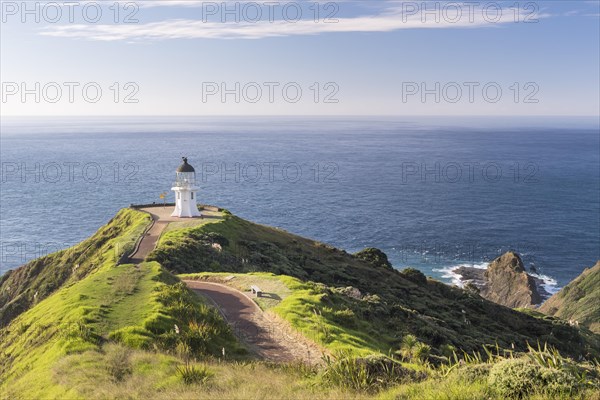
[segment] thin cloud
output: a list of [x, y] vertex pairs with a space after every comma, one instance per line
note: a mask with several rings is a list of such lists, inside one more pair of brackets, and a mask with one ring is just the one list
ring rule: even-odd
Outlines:
[[[140, 8], [163, 7], [203, 7], [216, 4], [229, 3], [231, 4], [238, 3], [242, 4], [247, 3], [253, 3], [261, 5], [273, 4], [276, 3], [282, 5], [293, 2], [299, 4], [305, 4], [310, 5], [316, 3], [328, 3], [333, 1], [331, 0], [287, 0], [276, 2], [272, 0], [216, 0], [214, 1], [200, 0], [137, 0], [135, 2]], [[341, 3], [350, 2], [360, 4], [363, 0], [337, 0], [336, 3]], [[397, 2], [395, 0], [381, 0], [381, 4]], [[118, 3], [125, 4], [132, 2], [127, 0], [119, 0]], [[373, 0], [364, 0], [365, 3], [372, 1]]]
[[[208, 2], [202, 0], [158, 0], [154, 1], [137, 1], [134, 3], [141, 8], [162, 7], [200, 7]], [[120, 3], [126, 3], [124, 0]]]
[[[394, 7], [376, 15], [368, 16], [337, 18], [337, 22], [330, 22], [307, 20], [301, 20], [293, 23], [285, 20], [249, 22], [206, 22], [194, 19], [172, 19], [156, 22], [140, 24], [113, 24], [95, 25], [78, 24], [50, 26], [41, 31], [41, 35], [57, 37], [84, 39], [98, 41], [135, 41], [189, 39], [257, 39], [277, 37], [317, 35], [331, 33], [370, 32], [388, 32], [406, 29], [436, 29], [492, 27], [515, 22], [515, 13], [506, 9], [498, 21], [493, 22], [495, 15], [485, 17], [479, 9], [471, 15], [464, 15], [460, 18], [444, 17], [436, 18], [430, 15], [423, 22], [421, 13], [403, 15], [401, 7]], [[519, 22], [529, 14], [520, 11]], [[547, 14], [536, 15], [537, 20], [550, 16]]]

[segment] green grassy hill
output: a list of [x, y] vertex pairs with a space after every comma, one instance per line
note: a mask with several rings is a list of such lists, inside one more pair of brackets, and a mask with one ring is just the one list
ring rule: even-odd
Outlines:
[[128, 209], [123, 209], [115, 217], [88, 239], [73, 247], [37, 259], [15, 270], [9, 271], [0, 277], [0, 327], [4, 326], [14, 318], [64, 285], [76, 282], [84, 278], [91, 272], [105, 265], [116, 263], [123, 254], [131, 251], [140, 235], [151, 221], [149, 215]]
[[595, 333], [600, 334], [600, 261], [593, 267], [585, 270], [582, 274], [545, 302], [539, 310], [551, 316], [556, 316], [566, 320], [570, 320], [575, 321], [579, 324], [587, 327]]
[[[0, 330], [0, 398], [55, 398], [88, 397], [74, 389], [81, 379], [92, 390], [96, 376], [115, 380], [120, 374], [145, 376], [149, 367], [146, 362], [140, 363], [138, 371], [129, 361], [129, 350], [135, 350], [141, 359], [150, 357], [143, 352], [154, 350], [164, 355], [158, 358], [157, 373], [162, 369], [166, 381], [148, 382], [150, 389], [171, 382], [171, 387], [178, 382], [175, 369], [181, 362], [181, 358], [217, 355], [226, 347], [231, 358], [245, 357], [246, 351], [235, 339], [229, 327], [215, 309], [206, 305], [180, 282], [157, 263], [116, 265], [121, 253], [133, 249], [129, 243], [135, 242], [148, 221], [147, 214], [131, 210], [124, 210], [90, 239], [75, 247], [37, 260], [11, 273], [3, 282], [3, 288], [14, 284], [13, 298], [6, 305], [20, 298], [29, 299], [32, 291], [39, 292], [29, 303], [23, 302], [19, 313], [12, 313], [12, 321]], [[66, 362], [74, 371], [80, 367], [86, 369], [74, 382], [67, 376], [58, 376], [58, 370], [65, 367]], [[74, 256], [81, 266], [75, 272], [67, 261], [72, 261]], [[179, 359], [175, 357], [168, 358], [169, 354], [178, 355]], [[80, 249], [94, 249], [86, 252]], [[115, 252], [120, 247], [126, 249]]]
[[[373, 250], [353, 255], [327, 245], [273, 228], [256, 224], [228, 214], [223, 221], [195, 228], [167, 232], [162, 237], [158, 247], [149, 257], [172, 271], [180, 273], [203, 272], [269, 272], [323, 285], [313, 289], [313, 295], [306, 297], [304, 308], [309, 312], [319, 312], [327, 318], [344, 320], [343, 314], [349, 328], [357, 321], [361, 321], [361, 330], [369, 339], [371, 346], [386, 351], [397, 348], [404, 334], [413, 334], [433, 348], [435, 352], [447, 345], [466, 351], [474, 351], [485, 345], [498, 345], [502, 348], [525, 350], [528, 343], [546, 342], [567, 354], [577, 356], [590, 353], [599, 355], [600, 345], [599, 337], [588, 331], [578, 329], [559, 319], [537, 318], [535, 313], [524, 313], [487, 301], [477, 294], [446, 285], [426, 277], [418, 271], [410, 269], [402, 272], [393, 269]], [[351, 287], [358, 289], [360, 302], [344, 294], [343, 288]], [[213, 247], [214, 242], [220, 245], [220, 249]]]
[[[0, 345], [0, 399], [163, 399], [193, 398], [220, 399], [337, 399], [341, 398], [390, 399], [575, 399], [600, 398], [600, 362], [591, 360], [576, 362], [567, 357], [598, 352], [598, 335], [533, 311], [520, 312], [493, 304], [473, 294], [426, 278], [415, 269], [399, 273], [391, 268], [384, 254], [372, 248], [355, 256], [322, 244], [229, 215], [223, 220], [196, 227], [168, 230], [161, 239], [160, 246], [144, 264], [117, 264], [122, 254], [129, 252], [150, 221], [146, 213], [124, 209], [95, 235], [78, 246], [36, 260], [2, 278]], [[235, 336], [218, 311], [193, 293], [173, 273], [187, 273], [184, 278], [216, 280], [243, 290], [256, 283], [271, 295], [257, 300], [262, 309], [285, 320], [294, 331], [319, 344], [325, 352], [322, 365], [277, 364], [255, 358]], [[526, 342], [549, 342], [562, 350], [562, 355], [552, 348], [528, 348]]]

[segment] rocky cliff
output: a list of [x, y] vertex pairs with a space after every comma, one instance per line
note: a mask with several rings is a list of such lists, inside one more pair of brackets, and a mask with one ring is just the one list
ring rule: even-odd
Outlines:
[[463, 281], [473, 283], [479, 290], [481, 296], [489, 300], [502, 305], [513, 308], [522, 307], [529, 307], [541, 304], [543, 298], [540, 286], [540, 280], [530, 275], [526, 272], [522, 261], [519, 255], [513, 252], [508, 252], [493, 260], [486, 270], [466, 267], [459, 268], [456, 272], [461, 275]]

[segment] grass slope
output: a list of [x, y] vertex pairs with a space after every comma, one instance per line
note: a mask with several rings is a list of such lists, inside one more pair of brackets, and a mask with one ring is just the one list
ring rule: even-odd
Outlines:
[[115, 217], [88, 239], [75, 246], [37, 259], [15, 270], [9, 271], [0, 278], [0, 327], [5, 326], [14, 318], [48, 296], [63, 285], [73, 283], [85, 278], [88, 274], [104, 265], [115, 263], [121, 255], [132, 250], [135, 242], [151, 221], [148, 214], [128, 209], [123, 209]]
[[[105, 266], [78, 282], [61, 289], [18, 317], [6, 328], [1, 331], [0, 356], [1, 379], [0, 388], [23, 397], [33, 398], [43, 392], [49, 397], [69, 396], [69, 388], [56, 384], [52, 374], [55, 364], [66, 355], [90, 351], [103, 353], [103, 347], [109, 343], [123, 343], [129, 347], [141, 349], [159, 349], [166, 352], [175, 349], [187, 330], [186, 321], [177, 310], [187, 308], [197, 310], [196, 317], [220, 334], [205, 337], [210, 344], [205, 353], [219, 354], [223, 346], [234, 354], [243, 351], [236, 342], [228, 328], [214, 309], [202, 304], [196, 295], [170, 302], [165, 299], [178, 293], [180, 284], [156, 263], [145, 263], [136, 268], [132, 265]], [[179, 325], [181, 332], [178, 336], [174, 330], [174, 325]]]
[[[397, 271], [381, 263], [372, 263], [359, 256], [355, 256], [329, 246], [276, 229], [252, 223], [227, 213], [223, 221], [196, 228], [171, 231], [164, 234], [158, 248], [148, 258], [159, 262], [169, 270], [180, 273], [207, 272], [230, 272], [234, 273], [267, 272], [294, 277], [304, 282], [312, 281], [341, 290], [349, 286], [360, 289], [360, 299], [367, 299], [368, 307], [353, 307], [351, 302], [347, 305], [328, 304], [331, 290], [325, 288], [318, 294], [308, 294], [303, 304], [296, 304], [300, 320], [308, 318], [315, 308], [331, 307], [333, 313], [354, 313], [352, 318], [367, 323], [368, 327], [361, 326], [359, 330], [368, 337], [372, 347], [381, 349], [398, 348], [402, 337], [410, 333], [432, 346], [435, 354], [446, 344], [469, 352], [479, 350], [483, 344], [526, 350], [527, 343], [546, 342], [570, 355], [600, 354], [600, 338], [585, 329], [578, 329], [561, 320], [520, 312], [487, 301], [476, 294], [429, 279], [416, 270]], [[335, 318], [326, 311], [326, 318]]]
[[[126, 209], [94, 236], [98, 239], [87, 244], [96, 250], [80, 254], [78, 261], [88, 267], [85, 274], [56, 279], [57, 286], [43, 299], [38, 298], [0, 330], [0, 399], [140, 399], [144, 398], [277, 399], [376, 399], [600, 399], [600, 363], [577, 363], [545, 348], [519, 355], [496, 348], [496, 353], [454, 356], [442, 364], [430, 362], [428, 346], [411, 339], [409, 332], [420, 332], [420, 339], [430, 339], [427, 329], [443, 327], [470, 346], [478, 342], [460, 331], [450, 329], [445, 321], [403, 304], [421, 307], [416, 298], [422, 295], [427, 307], [464, 306], [475, 312], [471, 303], [487, 305], [485, 300], [428, 280], [414, 270], [401, 274], [390, 269], [382, 255], [373, 249], [355, 257], [338, 250], [276, 230], [231, 217], [220, 223], [169, 231], [154, 259], [167, 255], [185, 257], [168, 266], [175, 270], [211, 269], [234, 270], [286, 270], [297, 277], [264, 273], [238, 273], [228, 283], [243, 290], [256, 283], [269, 294], [258, 302], [265, 311], [279, 314], [299, 331], [314, 339], [336, 354], [325, 358], [326, 366], [315, 367], [250, 360], [216, 310], [205, 304], [155, 260], [135, 265], [115, 265], [115, 251], [119, 243], [132, 244], [145, 225], [141, 213]], [[38, 273], [50, 280], [52, 268], [62, 272], [63, 266], [56, 262], [63, 254], [44, 259], [47, 270], [39, 271], [35, 262], [19, 271], [19, 293], [29, 293], [29, 283], [39, 290]], [[532, 316], [499, 307], [491, 311], [506, 312], [535, 329], [560, 327], [555, 319], [527, 310]], [[373, 282], [357, 282], [362, 294], [343, 285], [355, 274], [380, 277]], [[402, 347], [391, 358], [367, 355], [395, 346], [402, 336]], [[232, 272], [193, 275], [203, 279], [222, 280]], [[495, 327], [487, 332], [479, 325], [471, 334], [501, 334]], [[315, 275], [328, 284], [308, 280]]]
[[249, 294], [251, 285], [257, 285], [264, 291], [263, 296], [254, 298], [257, 304], [266, 312], [274, 313], [290, 323], [293, 328], [332, 353], [339, 351], [348, 351], [358, 356], [382, 352], [388, 354], [394, 339], [385, 335], [369, 322], [358, 318], [354, 310], [368, 309], [371, 305], [368, 299], [356, 299], [348, 296], [341, 291], [311, 282], [305, 282], [293, 277], [258, 272], [245, 274], [215, 273], [183, 274], [178, 276], [184, 280], [203, 280], [225, 284]]
[[[138, 265], [117, 265], [107, 260], [114, 247], [107, 246], [104, 253], [93, 256], [107, 261], [80, 279], [67, 282], [44, 299], [38, 301], [0, 330], [0, 399], [21, 399], [42, 398], [46, 399], [197, 398], [228, 399], [273, 398], [323, 399], [330, 398], [367, 398], [366, 394], [350, 393], [344, 388], [318, 386], [316, 371], [304, 366], [278, 365], [251, 360], [215, 309], [208, 306], [154, 261]], [[117, 235], [114, 240], [124, 240]]]
[[600, 261], [593, 267], [585, 270], [582, 274], [545, 302], [539, 310], [551, 316], [556, 316], [566, 320], [574, 320], [584, 326], [589, 327], [591, 331], [600, 334]]
[[[24, 266], [3, 282], [15, 282], [16, 277], [25, 277], [18, 284], [22, 298], [33, 290], [42, 290], [44, 278], [52, 281], [52, 286], [63, 284], [43, 299], [37, 297], [31, 307], [15, 316], [13, 320], [0, 330], [0, 393], [2, 398], [37, 398], [43, 393], [45, 398], [78, 398], [82, 396], [69, 385], [61, 384], [55, 372], [58, 365], [64, 357], [71, 355], [76, 358], [83, 352], [89, 357], [102, 357], [108, 346], [124, 346], [142, 351], [154, 350], [166, 354], [178, 354], [186, 359], [202, 355], [219, 354], [225, 347], [231, 357], [245, 357], [246, 350], [237, 343], [230, 329], [214, 308], [209, 307], [157, 263], [151, 262], [138, 265], [115, 265], [120, 255], [116, 250], [125, 244], [134, 243], [145, 227], [145, 214], [131, 210], [124, 210], [90, 239], [71, 250], [54, 254]], [[64, 270], [72, 268], [59, 263], [64, 260], [72, 260], [68, 254], [79, 254], [82, 248], [95, 249], [76, 256], [81, 268], [63, 276]], [[168, 368], [181, 364], [181, 359], [173, 360]], [[171, 380], [177, 381], [177, 375], [172, 375]]]

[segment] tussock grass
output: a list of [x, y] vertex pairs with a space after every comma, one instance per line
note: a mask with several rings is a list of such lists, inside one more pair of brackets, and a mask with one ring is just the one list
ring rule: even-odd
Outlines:
[[208, 369], [208, 367], [204, 365], [195, 365], [188, 362], [183, 365], [178, 366], [176, 369], [177, 373], [181, 378], [183, 382], [187, 385], [197, 384], [206, 385], [214, 375], [212, 371]]
[[[185, 362], [175, 356], [140, 350], [131, 350], [129, 360], [132, 373], [124, 375], [123, 380], [115, 380], [103, 366], [107, 363], [107, 352], [97, 351], [90, 351], [65, 357], [53, 368], [53, 374], [58, 384], [64, 387], [71, 387], [72, 398], [91, 399], [120, 399], [124, 398], [137, 399], [183, 399], [194, 398], [223, 400], [227, 399], [297, 399], [304, 400], [369, 398], [370, 396], [334, 387], [322, 387], [315, 379], [315, 373], [303, 366], [291, 364], [280, 365], [254, 361], [243, 361], [225, 362], [209, 359], [199, 362]], [[193, 379], [187, 382], [184, 376], [190, 375], [201, 377], [198, 381]], [[198, 371], [183, 374], [180, 371]]]
[[335, 353], [333, 358], [324, 355], [325, 366], [320, 378], [326, 384], [358, 392], [376, 392], [383, 389], [403, 383], [423, 380], [427, 375], [405, 367], [398, 361], [392, 358], [380, 355], [373, 355], [366, 357], [357, 357], [348, 352], [342, 352]]

